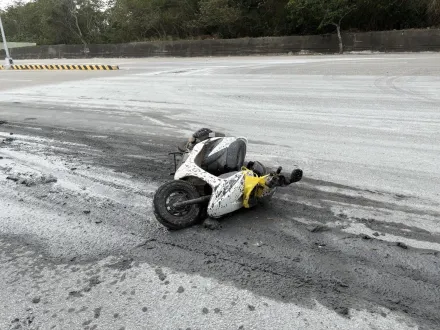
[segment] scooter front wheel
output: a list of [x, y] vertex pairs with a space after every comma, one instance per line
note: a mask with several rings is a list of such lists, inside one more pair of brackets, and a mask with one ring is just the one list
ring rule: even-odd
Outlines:
[[156, 218], [160, 223], [169, 229], [173, 230], [177, 230], [193, 226], [199, 222], [203, 211], [201, 204], [194, 204], [180, 207], [176, 207], [175, 204], [199, 198], [200, 195], [195, 186], [188, 182], [180, 180], [176, 180], [163, 184], [155, 193], [153, 200], [153, 207]]

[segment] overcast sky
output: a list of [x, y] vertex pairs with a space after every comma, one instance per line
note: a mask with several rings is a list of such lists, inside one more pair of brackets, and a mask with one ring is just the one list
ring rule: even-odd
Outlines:
[[[15, 3], [13, 2], [17, 2], [17, 0], [0, 0], [0, 8], [3, 9], [9, 5]], [[28, 2], [30, 0], [24, 0], [24, 2]]]

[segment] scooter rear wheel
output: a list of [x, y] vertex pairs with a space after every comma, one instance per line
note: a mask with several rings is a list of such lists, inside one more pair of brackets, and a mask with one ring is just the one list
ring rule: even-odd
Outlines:
[[202, 212], [202, 206], [198, 204], [194, 204], [178, 208], [172, 206], [176, 203], [194, 199], [201, 197], [195, 186], [188, 182], [180, 180], [176, 180], [163, 184], [155, 193], [153, 200], [153, 207], [156, 218], [160, 223], [169, 229], [176, 230], [187, 228], [197, 224], [200, 220]]

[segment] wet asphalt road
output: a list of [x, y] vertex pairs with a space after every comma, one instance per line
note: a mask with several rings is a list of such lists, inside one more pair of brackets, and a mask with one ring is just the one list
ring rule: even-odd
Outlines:
[[[3, 143], [0, 153], [5, 161], [52, 173], [62, 178], [53, 188], [39, 186], [27, 189], [3, 178], [3, 199], [2, 260], [8, 273], [1, 273], [2, 278], [23, 272], [8, 289], [17, 307], [3, 307], [2, 322], [12, 327], [20, 323], [42, 328], [49, 318], [57, 328], [143, 328], [139, 322], [147, 322], [145, 328], [157, 328], [161, 319], [165, 328], [249, 328], [254, 329], [283, 328], [397, 328], [416, 327], [435, 330], [440, 324], [439, 236], [438, 221], [440, 214], [436, 168], [439, 117], [437, 97], [425, 83], [435, 86], [440, 82], [432, 73], [434, 55], [424, 55], [425, 65], [414, 69], [415, 55], [402, 55], [397, 59], [385, 56], [371, 59], [342, 58], [340, 67], [329, 57], [300, 59], [305, 63], [293, 63], [297, 58], [234, 59], [230, 69], [248, 77], [243, 83], [242, 95], [224, 90], [206, 92], [200, 86], [201, 79], [230, 79], [226, 59], [206, 64], [206, 60], [135, 61], [113, 76], [88, 77], [75, 73], [54, 84], [52, 73], [20, 73], [12, 78], [9, 71], [5, 79], [33, 80], [1, 85], [0, 108], [1, 131], [18, 137], [10, 143]], [[289, 157], [305, 169], [306, 178], [299, 184], [281, 191], [273, 201], [253, 210], [239, 212], [222, 220], [220, 229], [210, 230], [201, 226], [178, 232], [169, 232], [160, 227], [152, 218], [150, 204], [155, 187], [169, 178], [172, 166], [166, 155], [186, 133], [201, 126], [211, 126], [236, 134], [251, 135], [250, 157], [262, 157], [269, 165], [286, 164]], [[332, 96], [328, 102], [329, 114], [315, 113], [313, 123], [307, 121], [313, 115], [300, 110], [284, 115], [291, 91], [279, 96], [271, 86], [294, 79], [299, 74], [308, 85], [313, 81], [321, 92]], [[246, 82], [257, 78], [269, 93], [260, 99]], [[190, 95], [174, 98], [171, 105], [163, 100], [171, 92], [179, 93], [179, 82], [188, 88]], [[365, 90], [363, 102], [351, 100], [346, 79], [358, 90]], [[52, 165], [58, 158], [68, 170], [66, 175], [59, 166], [42, 165], [37, 159], [31, 165], [29, 160], [43, 155]], [[372, 61], [379, 61], [395, 80], [371, 71]], [[239, 121], [239, 110], [247, 117], [256, 103], [261, 108], [249, 118], [251, 126]], [[53, 222], [68, 225], [76, 221], [70, 239]], [[302, 108], [310, 111], [319, 101], [317, 95], [306, 103], [299, 98]], [[255, 127], [264, 114], [264, 106], [273, 111], [261, 129]], [[200, 109], [188, 109], [191, 92], [198, 96]], [[415, 115], [400, 106], [419, 103], [421, 112]], [[31, 219], [32, 212], [43, 218], [44, 234]], [[80, 178], [88, 196], [70, 186]], [[357, 116], [350, 106], [364, 104], [367, 100], [373, 114], [364, 105]], [[46, 310], [31, 302], [35, 295], [46, 301]], [[112, 84], [120, 89], [119, 97], [108, 97]], [[347, 93], [340, 110], [334, 110], [341, 93]], [[335, 135], [341, 122], [335, 122], [335, 117], [344, 118], [345, 128]], [[233, 106], [228, 116], [220, 117], [223, 106]], [[102, 243], [92, 233], [98, 221]], [[345, 68], [344, 77], [337, 77], [329, 71], [341, 70]], [[394, 85], [385, 91], [380, 82], [392, 81]], [[181, 304], [182, 293], [195, 307]], [[391, 109], [400, 109], [391, 126]], [[176, 77], [175, 67], [190, 66]], [[410, 88], [413, 94], [394, 94], [399, 90]], [[65, 206], [60, 202], [67, 196], [74, 201]], [[15, 206], [20, 198], [30, 202], [24, 206]], [[71, 177], [73, 166], [84, 172]], [[49, 284], [52, 280], [64, 282], [56, 288]], [[78, 317], [92, 310], [90, 320]], [[62, 304], [63, 311], [54, 312], [56, 304]], [[20, 303], [20, 295], [26, 296], [27, 305]], [[50, 221], [52, 211], [62, 215]], [[60, 269], [77, 269], [67, 275]], [[105, 174], [122, 175], [126, 181]], [[26, 265], [32, 269], [26, 281]], [[115, 305], [108, 306], [108, 299], [115, 299]], [[372, 93], [377, 87], [382, 96]], [[134, 301], [144, 303], [133, 308]], [[358, 160], [367, 149], [369, 154]], [[384, 170], [378, 173], [382, 161]]]

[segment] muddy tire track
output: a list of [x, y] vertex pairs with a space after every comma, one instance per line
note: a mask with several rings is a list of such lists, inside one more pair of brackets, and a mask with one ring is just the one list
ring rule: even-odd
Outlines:
[[[132, 251], [124, 252], [126, 257], [137, 262], [145, 262], [187, 273], [194, 273], [219, 280], [264, 296], [304, 306], [313, 306], [315, 300], [349, 318], [349, 309], [366, 309], [374, 313], [382, 313], [379, 306], [411, 317], [423, 329], [434, 329], [440, 327], [440, 277], [440, 260], [437, 251], [428, 251], [381, 240], [381, 236], [375, 237], [346, 233], [345, 229], [354, 223], [361, 224], [384, 234], [407, 235], [416, 240], [440, 242], [436, 234], [400, 223], [386, 223], [374, 218], [378, 209], [391, 214], [396, 211], [413, 216], [440, 216], [436, 211], [427, 212], [399, 203], [399, 199], [381, 192], [371, 192], [360, 189], [306, 178], [303, 183], [285, 190], [270, 202], [251, 210], [240, 211], [221, 220], [218, 230], [208, 230], [201, 226], [178, 232], [170, 232], [159, 226], [146, 226], [142, 234], [145, 241]], [[179, 141], [172, 139], [149, 138], [126, 135], [109, 135], [105, 138], [94, 138], [92, 132], [33, 126], [42, 130], [29, 129], [19, 123], [5, 124], [2, 129], [12, 130], [16, 133], [32, 135], [85, 145], [89, 148], [74, 148], [56, 151], [65, 156], [77, 157], [85, 163], [96, 164], [129, 175], [136, 180], [154, 181], [158, 184], [168, 180], [172, 165], [166, 154]], [[334, 205], [349, 205], [353, 209], [372, 209], [370, 218], [335, 212]], [[317, 225], [327, 226], [325, 230], [312, 230]], [[116, 184], [113, 188], [124, 189]]]

